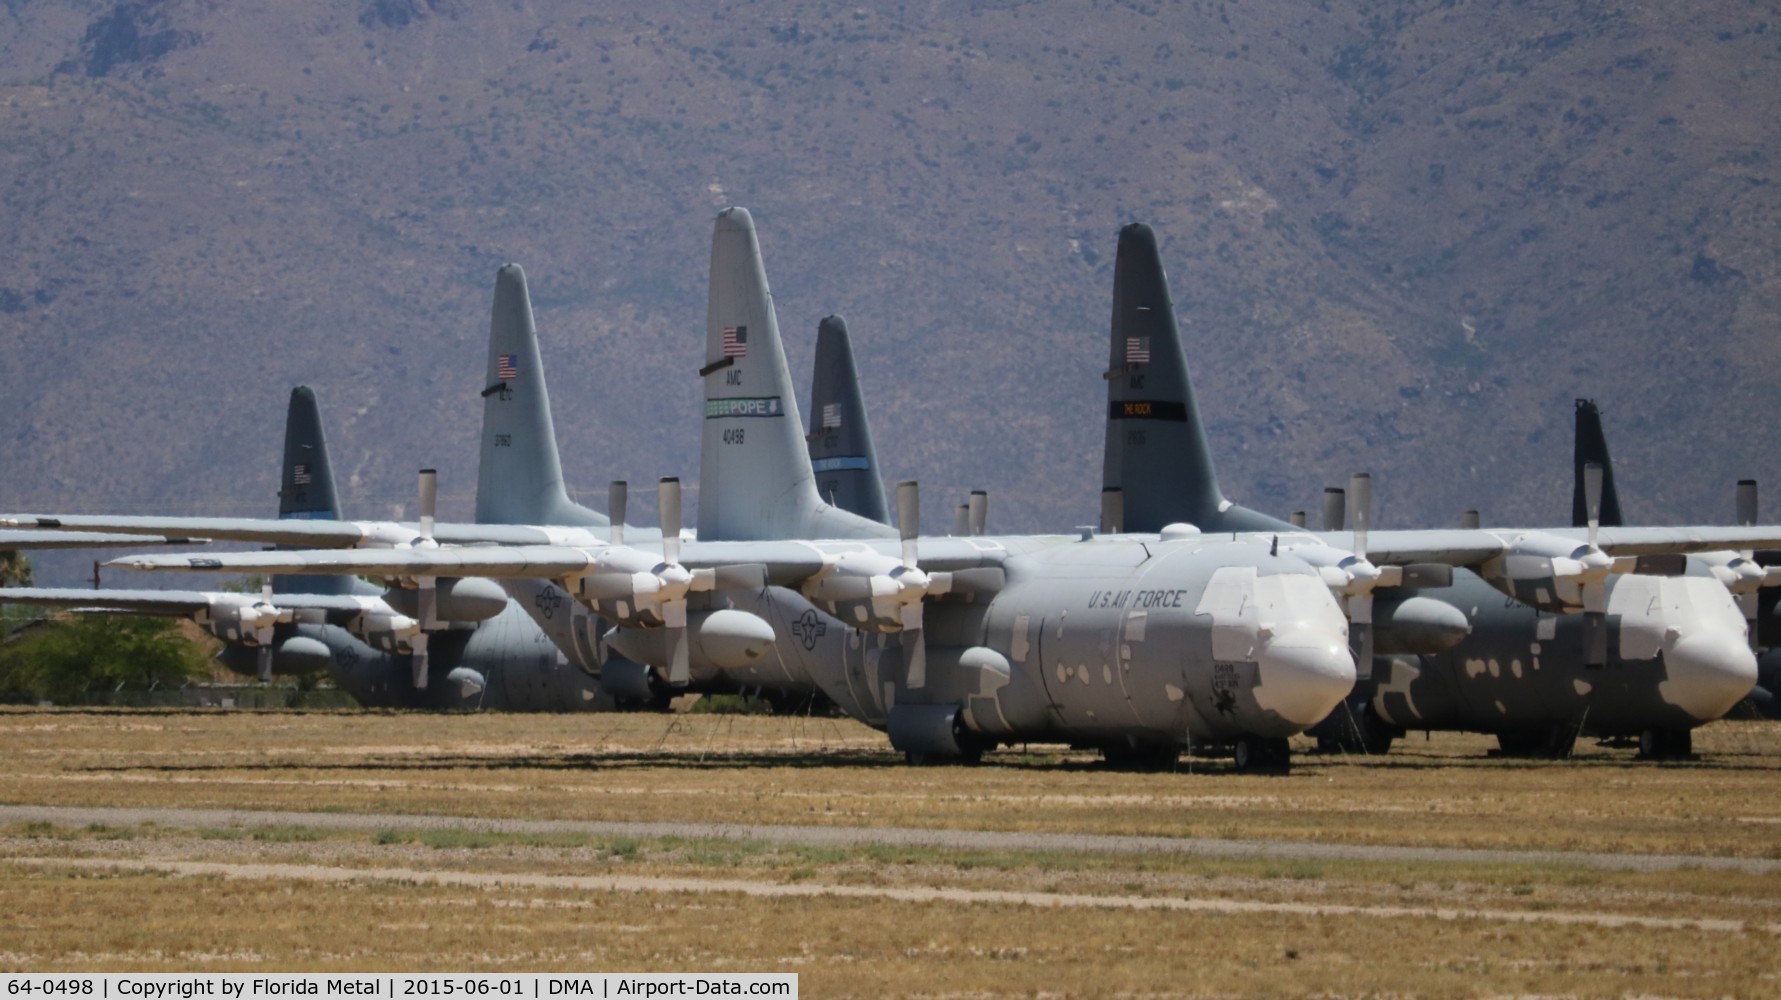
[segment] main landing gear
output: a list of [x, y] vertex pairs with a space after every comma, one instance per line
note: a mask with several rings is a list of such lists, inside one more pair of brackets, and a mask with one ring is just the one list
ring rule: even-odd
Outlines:
[[1267, 738], [1246, 736], [1238, 739], [1234, 745], [1233, 756], [1237, 771], [1247, 773], [1286, 774], [1290, 769], [1290, 742], [1284, 738]]

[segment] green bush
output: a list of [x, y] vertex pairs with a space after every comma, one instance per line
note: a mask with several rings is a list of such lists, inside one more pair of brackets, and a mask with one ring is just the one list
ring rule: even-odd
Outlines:
[[95, 614], [69, 616], [30, 624], [12, 633], [0, 647], [0, 698], [11, 700], [73, 702], [90, 692], [176, 686], [209, 672], [204, 652], [179, 633], [177, 621], [162, 618]]

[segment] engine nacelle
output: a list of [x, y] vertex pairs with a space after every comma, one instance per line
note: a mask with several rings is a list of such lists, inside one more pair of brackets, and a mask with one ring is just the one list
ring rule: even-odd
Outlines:
[[1375, 655], [1432, 655], [1451, 649], [1465, 639], [1472, 631], [1469, 620], [1461, 610], [1441, 600], [1421, 595], [1382, 597], [1374, 604], [1373, 617], [1376, 634]]
[[[294, 636], [276, 644], [271, 671], [278, 676], [298, 676], [321, 672], [329, 667], [332, 655], [326, 644], [310, 637]], [[232, 644], [218, 652], [216, 659], [232, 672], [249, 677], [257, 676], [258, 668], [258, 652], [256, 647]]]
[[1585, 610], [1585, 585], [1603, 583], [1615, 565], [1615, 560], [1593, 546], [1550, 535], [1528, 534], [1515, 538], [1508, 552], [1489, 560], [1477, 570], [1479, 576], [1502, 593], [1539, 610], [1557, 614], [1574, 614]]
[[369, 610], [352, 619], [346, 628], [349, 632], [375, 649], [388, 653], [407, 654], [413, 651], [410, 641], [422, 631], [421, 624], [417, 619], [393, 611]]
[[602, 556], [609, 564], [584, 576], [575, 583], [573, 592], [580, 603], [608, 621], [631, 628], [658, 628], [670, 623], [666, 606], [672, 602], [681, 601], [693, 587], [695, 576], [678, 563], [660, 563], [644, 566], [630, 553], [609, 553]]
[[[493, 581], [479, 578], [439, 579], [436, 585], [435, 618], [440, 621], [463, 622], [480, 622], [494, 617], [506, 609], [508, 598], [506, 592]], [[413, 618], [419, 618], [418, 589], [392, 588], [383, 595], [384, 602], [401, 615]]]
[[[688, 613], [689, 664], [694, 669], [739, 669], [751, 665], [772, 647], [775, 636], [772, 626], [756, 615], [735, 609], [719, 609]], [[619, 627], [610, 632], [606, 639], [608, 646], [633, 661], [666, 667], [670, 659], [669, 634], [666, 630]]]
[[873, 552], [852, 552], [836, 557], [823, 571], [805, 583], [801, 589], [806, 598], [838, 619], [861, 630], [894, 634], [904, 629], [909, 610], [917, 606], [930, 588], [929, 577], [919, 569], [905, 566], [901, 561]]

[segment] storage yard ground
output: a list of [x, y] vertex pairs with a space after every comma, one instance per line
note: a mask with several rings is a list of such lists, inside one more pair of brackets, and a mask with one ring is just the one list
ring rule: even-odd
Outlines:
[[0, 968], [38, 970], [798, 971], [806, 995], [1123, 995], [1760, 996], [1781, 991], [1781, 723], [1723, 722], [1697, 732], [1698, 761], [1654, 766], [1626, 749], [1583, 744], [1570, 762], [1497, 759], [1486, 737], [1415, 734], [1382, 759], [1303, 754], [1289, 777], [1235, 775], [1223, 761], [1187, 760], [1176, 774], [1108, 771], [1094, 755], [1038, 746], [991, 753], [982, 767], [908, 769], [875, 732], [839, 719], [708, 715], [450, 715], [331, 712], [6, 710], [0, 713], [0, 907]]

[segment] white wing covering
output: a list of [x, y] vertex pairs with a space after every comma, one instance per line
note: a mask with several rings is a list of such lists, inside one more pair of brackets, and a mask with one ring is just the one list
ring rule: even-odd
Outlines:
[[[196, 615], [225, 602], [250, 603], [258, 599], [256, 595], [198, 591], [129, 589], [0, 588], [0, 604], [11, 604], [63, 608], [85, 612], [136, 614], [172, 617]], [[320, 612], [330, 621], [362, 613], [374, 599], [341, 595], [280, 594], [275, 596], [275, 605], [285, 609]]]
[[0, 550], [27, 550], [100, 547], [190, 545], [206, 544], [202, 541], [181, 537], [166, 537], [157, 535], [117, 534], [77, 531], [0, 530]]
[[[29, 529], [0, 534], [25, 539], [40, 536], [73, 539], [94, 537], [93, 532], [115, 540], [108, 543], [145, 545], [179, 543], [192, 539], [264, 543], [305, 548], [350, 548], [366, 545], [393, 545], [409, 543], [421, 535], [419, 526], [409, 522], [102, 515], [61, 515], [13, 514], [0, 517], [0, 528]], [[586, 529], [519, 525], [488, 525], [461, 523], [439, 523], [432, 536], [441, 543], [506, 545], [595, 543], [601, 536]], [[643, 539], [657, 533], [641, 528], [628, 528], [628, 534]], [[128, 537], [153, 535], [173, 538]], [[0, 545], [2, 549], [28, 546]]]

